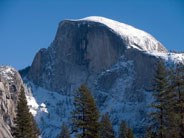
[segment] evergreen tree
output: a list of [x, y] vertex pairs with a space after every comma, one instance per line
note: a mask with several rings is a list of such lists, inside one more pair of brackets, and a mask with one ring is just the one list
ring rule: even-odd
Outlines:
[[166, 133], [165, 136], [168, 137], [177, 138], [178, 136], [178, 129], [177, 120], [177, 116], [175, 112], [176, 98], [176, 93], [174, 89], [176, 88], [174, 88], [175, 78], [175, 71], [172, 69], [171, 68], [168, 72], [168, 86], [166, 90], [166, 93], [164, 98], [165, 108], [165, 127], [166, 125], [165, 129]]
[[32, 114], [30, 113], [32, 123], [33, 131], [37, 137], [38, 136], [40, 135], [40, 131], [34, 118]]
[[98, 120], [99, 116], [99, 113], [94, 100], [89, 90], [85, 85], [81, 85], [77, 92], [75, 93], [74, 98], [74, 109], [72, 113], [73, 131], [76, 135], [76, 137], [83, 138], [98, 138], [99, 134], [98, 132], [99, 126]]
[[131, 128], [128, 128], [128, 127], [125, 121], [121, 121], [121, 123], [119, 129], [119, 134], [118, 138], [134, 138], [134, 136]]
[[106, 112], [106, 114], [102, 116], [100, 124], [100, 138], [115, 138], [113, 128], [111, 122], [109, 118], [109, 116]]
[[[153, 123], [149, 130], [148, 132], [147, 130], [147, 137], [154, 138], [156, 137], [161, 138], [165, 138], [169, 137], [176, 138], [183, 138], [184, 136], [184, 66], [179, 64], [175, 69], [172, 69], [168, 72], [164, 66], [163, 62], [159, 62], [156, 72], [155, 81], [154, 93], [153, 95], [155, 99], [154, 104], [153, 102], [152, 106], [154, 110], [151, 115]], [[156, 125], [156, 128], [152, 127]]]
[[131, 128], [128, 128], [127, 134], [127, 138], [134, 138], [134, 136]]
[[[167, 92], [168, 86], [167, 75], [167, 71], [163, 61], [161, 60], [160, 60], [157, 66], [156, 71], [155, 77], [155, 81], [153, 89], [153, 95], [155, 100], [151, 106], [154, 108], [153, 112], [151, 113], [152, 123], [153, 123], [151, 127], [152, 127], [153, 132], [153, 134], [155, 130], [158, 138], [164, 138], [166, 134], [166, 127], [167, 129], [166, 122], [166, 116], [167, 108], [166, 110], [167, 103], [165, 99], [166, 99], [168, 93]], [[155, 127], [157, 128], [154, 128]]]
[[13, 127], [13, 136], [16, 138], [37, 138], [38, 136], [38, 128], [36, 127], [36, 123], [34, 122], [32, 114], [29, 112], [29, 108], [28, 108], [26, 99], [24, 89], [22, 85], [21, 90], [19, 94], [19, 97], [17, 105], [17, 113], [15, 121], [15, 125], [16, 125], [14, 129]]
[[149, 126], [148, 129], [147, 129], [145, 134], [145, 138], [156, 138], [156, 133], [154, 132], [153, 131]]
[[121, 121], [119, 128], [119, 134], [118, 138], [126, 138], [127, 130], [127, 126], [125, 121]]
[[68, 127], [63, 123], [62, 127], [61, 128], [61, 132], [59, 136], [59, 138], [70, 138], [70, 133]]
[[[172, 88], [173, 92], [174, 91], [176, 95], [176, 99], [174, 104], [173, 109], [175, 113], [174, 116], [175, 114], [174, 118], [175, 117], [173, 122], [175, 123], [175, 128], [178, 128], [179, 132], [178, 130], [178, 136], [176, 137], [181, 138], [183, 138], [184, 136], [184, 65], [180, 64], [178, 64], [176, 68], [174, 77], [172, 85], [173, 90]], [[177, 132], [176, 130], [175, 133]]]

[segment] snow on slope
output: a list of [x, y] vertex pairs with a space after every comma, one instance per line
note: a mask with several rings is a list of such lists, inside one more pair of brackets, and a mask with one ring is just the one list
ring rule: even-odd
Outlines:
[[[101, 73], [99, 77], [105, 76], [113, 73], [117, 73], [120, 75], [120, 70], [124, 70], [122, 78], [119, 78], [110, 91], [110, 93], [104, 90], [97, 90], [96, 94], [101, 97], [101, 101], [105, 96], [105, 102], [100, 103], [101, 105], [100, 110], [101, 114], [105, 114], [107, 112], [112, 113], [110, 114], [114, 129], [117, 135], [119, 125], [118, 123], [118, 119], [124, 119], [133, 122], [128, 124], [138, 130], [140, 128], [140, 125], [145, 125], [146, 121], [142, 116], [146, 114], [142, 114], [146, 105], [150, 105], [149, 104], [151, 98], [149, 98], [144, 100], [140, 103], [136, 102], [127, 102], [125, 96], [123, 92], [129, 87], [131, 87], [131, 82], [132, 84], [135, 76], [133, 68], [133, 61], [126, 61], [123, 56], [117, 63], [110, 68]], [[41, 87], [38, 87], [31, 82], [27, 82], [28, 87], [30, 92], [27, 95], [27, 99], [29, 107], [31, 112], [34, 116], [39, 126], [43, 138], [57, 137], [60, 131], [60, 127], [63, 122], [70, 126], [71, 120], [71, 112], [73, 108], [72, 104], [73, 96], [67, 96], [51, 91], [45, 89]], [[146, 97], [150, 97], [150, 93], [144, 92], [143, 96], [144, 95], [149, 95]], [[72, 134], [72, 138], [74, 137]]]
[[76, 20], [71, 20], [74, 21], [88, 21], [100, 23], [110, 28], [124, 40], [128, 43], [127, 48], [134, 48], [156, 57], [161, 58], [169, 62], [178, 63], [183, 63], [184, 65], [184, 53], [172, 53], [168, 52], [166, 48], [158, 41], [151, 35], [142, 30], [140, 30], [132, 26], [113, 20], [104, 17], [96, 16], [92, 16], [88, 17]]
[[135, 48], [140, 50], [149, 52], [153, 51], [162, 52], [167, 52], [167, 50], [163, 47], [161, 43], [154, 38], [154, 37], [147, 33], [141, 30], [135, 28], [129, 25], [103, 17], [95, 16], [90, 16], [92, 17], [88, 17], [81, 19], [75, 21], [89, 21], [101, 23], [107, 26], [113, 30], [116, 33], [121, 36], [123, 40], [127, 41], [129, 43], [128, 48]]
[[179, 62], [184, 64], [184, 53], [172, 53], [168, 52], [166, 48], [158, 41], [151, 35], [145, 32], [127, 24], [112, 20], [104, 17], [96, 16], [92, 16], [81, 19], [75, 20], [73, 21], [88, 21], [97, 22], [103, 24], [111, 29], [116, 33], [121, 36], [122, 39], [128, 42], [127, 48], [134, 48], [140, 50], [157, 57], [162, 58], [167, 61], [170, 62], [179, 63]]
[[27, 97], [28, 106], [30, 107], [30, 111], [33, 115], [41, 131], [41, 137], [46, 138], [56, 138], [60, 132], [62, 123], [65, 122], [70, 123], [70, 121], [69, 121], [72, 109], [72, 97], [62, 95], [56, 92], [51, 91], [44, 89], [45, 88], [35, 86], [33, 83], [27, 83], [28, 93], [26, 93]]
[[166, 62], [171, 64], [174, 63], [180, 63], [184, 64], [184, 53], [174, 53], [168, 52], [168, 53], [154, 52], [150, 52], [149, 54], [154, 56], [160, 58], [164, 59]]

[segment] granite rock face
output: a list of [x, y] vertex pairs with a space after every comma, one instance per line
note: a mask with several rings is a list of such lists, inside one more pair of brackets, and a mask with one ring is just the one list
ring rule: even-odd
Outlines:
[[[128, 61], [129, 60], [133, 61], [134, 66], [134, 70], [136, 74], [135, 79], [136, 84], [135, 87], [142, 87], [142, 85], [148, 85], [152, 76], [152, 71], [156, 58], [147, 54], [145, 52], [132, 48], [127, 48], [128, 44], [129, 44], [128, 40], [123, 39], [117, 35], [114, 31], [110, 29], [106, 26], [100, 23], [87, 21], [64, 21], [59, 24], [58, 30], [54, 41], [48, 49], [41, 49], [36, 55], [33, 62], [27, 77], [35, 84], [50, 90], [59, 92], [63, 92], [69, 94], [75, 89], [82, 83], [88, 83], [91, 85], [99, 74], [104, 71], [108, 69], [118, 62], [118, 61], [123, 55], [124, 60]], [[160, 45], [160, 49], [164, 49], [162, 45]]]
[[12, 138], [10, 128], [15, 125], [14, 124], [13, 120], [16, 116], [16, 106], [18, 98], [18, 95], [21, 85], [23, 85], [22, 79], [17, 71], [11, 67], [5, 66], [0, 66], [0, 126], [0, 137], [3, 138]]
[[[150, 93], [145, 91], [152, 86], [152, 82], [154, 74], [154, 67], [158, 59], [157, 57], [148, 53], [152, 50], [156, 52], [166, 53], [168, 51], [162, 45], [161, 43], [148, 34], [140, 30], [140, 34], [146, 35], [142, 39], [138, 36], [131, 37], [130, 35], [127, 36], [117, 32], [108, 26], [100, 22], [88, 20], [79, 20], [75, 21], [69, 20], [65, 20], [60, 23], [54, 40], [47, 49], [41, 49], [36, 55], [31, 66], [29, 71], [26, 76], [26, 81], [32, 82], [37, 87], [41, 87], [50, 91], [54, 91], [65, 96], [72, 96], [75, 91], [81, 84], [86, 83], [93, 93], [100, 109], [101, 113], [109, 112], [116, 131], [120, 120], [125, 119], [134, 130], [137, 135], [143, 134], [146, 122], [147, 114], [146, 108], [150, 102]], [[52, 131], [50, 131], [48, 135], [52, 135]], [[125, 33], [129, 34], [130, 30]], [[43, 137], [47, 137], [45, 134]], [[54, 114], [53, 112], [49, 114]]]

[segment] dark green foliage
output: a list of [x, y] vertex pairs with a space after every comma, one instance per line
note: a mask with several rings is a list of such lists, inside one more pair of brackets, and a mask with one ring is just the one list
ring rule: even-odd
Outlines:
[[119, 127], [119, 134], [118, 138], [126, 138], [127, 130], [127, 126], [125, 121], [121, 121], [121, 123]]
[[74, 133], [75, 131], [76, 137], [83, 138], [98, 138], [99, 134], [98, 132], [99, 126], [98, 120], [99, 116], [99, 112], [98, 111], [94, 100], [89, 90], [85, 85], [81, 85], [77, 92], [76, 90], [74, 101], [74, 110], [72, 114], [73, 130]]
[[40, 135], [40, 131], [34, 118], [32, 114], [30, 114], [32, 123], [33, 123], [32, 126], [33, 124], [33, 129], [35, 130], [33, 130], [36, 135], [39, 136]]
[[70, 133], [68, 127], [63, 123], [62, 127], [61, 128], [61, 132], [59, 136], [59, 138], [70, 138]]
[[28, 108], [26, 99], [24, 89], [25, 88], [21, 87], [21, 91], [20, 92], [18, 101], [17, 106], [17, 113], [15, 121], [16, 126], [15, 127], [14, 129], [13, 127], [13, 136], [16, 138], [36, 138], [38, 137], [38, 133], [39, 131], [37, 127], [36, 128], [36, 124], [31, 113], [29, 112], [29, 108]]
[[133, 132], [132, 132], [131, 128], [128, 128], [127, 125], [125, 121], [122, 121], [119, 128], [119, 134], [118, 138], [134, 138]]
[[146, 131], [145, 138], [156, 138], [156, 132], [152, 132], [154, 131], [149, 127]]
[[165, 99], [165, 98], [167, 95], [168, 84], [167, 79], [167, 71], [164, 65], [163, 61], [160, 61], [157, 66], [156, 71], [155, 77], [155, 81], [153, 89], [153, 95], [155, 99], [154, 103], [151, 105], [154, 110], [151, 115], [152, 121], [152, 130], [156, 131], [159, 138], [163, 138], [165, 137], [166, 129], [167, 126], [166, 125], [166, 106], [167, 105]]
[[159, 62], [156, 72], [155, 79], [155, 84], [154, 91], [153, 95], [155, 99], [154, 103], [152, 104], [152, 108], [155, 108], [154, 109], [151, 115], [152, 120], [152, 124], [149, 128], [147, 132], [147, 137], [150, 138], [165, 138], [169, 137], [176, 138], [183, 138], [184, 136], [184, 66], [179, 64], [177, 67], [171, 70], [167, 71], [165, 67], [163, 62]]
[[102, 116], [100, 124], [100, 138], [115, 138], [113, 128], [111, 122], [109, 118], [109, 116], [106, 112], [106, 114]]
[[175, 72], [172, 83], [172, 90], [175, 94], [175, 101], [172, 107], [173, 107], [174, 117], [172, 121], [174, 122], [174, 125], [173, 126], [179, 130], [178, 135], [179, 138], [183, 138], [184, 136], [184, 65], [180, 64], [178, 66], [177, 64], [177, 68], [176, 66]]
[[134, 136], [132, 130], [133, 129], [128, 128], [127, 134], [127, 138], [134, 138]]

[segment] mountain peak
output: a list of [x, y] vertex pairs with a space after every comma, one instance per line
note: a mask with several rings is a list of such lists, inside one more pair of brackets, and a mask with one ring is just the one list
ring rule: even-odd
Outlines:
[[138, 29], [132, 26], [110, 19], [104, 17], [96, 16], [90, 16], [88, 17], [76, 20], [70, 20], [73, 21], [80, 21], [95, 22], [100, 23], [106, 26], [112, 30], [113, 31], [120, 36], [121, 36], [121, 38], [127, 42], [128, 42], [127, 48], [135, 48], [142, 51], [151, 52], [160, 52], [167, 53], [167, 49], [158, 41], [151, 35], [147, 33], [144, 31]]
[[[122, 119], [128, 122], [133, 129], [137, 137], [142, 137], [149, 121], [147, 116], [149, 112], [147, 108], [153, 98], [150, 91], [145, 91], [152, 88], [155, 72], [154, 68], [160, 57], [171, 63], [177, 61], [184, 61], [181, 54], [168, 53], [164, 46], [151, 35], [143, 31], [126, 24], [102, 17], [93, 16], [75, 20], [68, 20], [62, 21], [59, 25], [55, 38], [48, 49], [42, 49], [37, 53], [29, 70], [25, 76], [25, 82], [32, 91], [34, 96], [28, 102], [32, 109], [33, 113], [38, 120], [39, 125], [43, 137], [56, 137], [60, 130], [60, 125], [64, 122], [70, 123], [70, 114], [73, 107], [73, 95], [80, 85], [84, 83], [88, 86], [92, 93], [102, 114], [109, 112], [113, 127], [116, 128]], [[46, 106], [40, 105], [43, 102]]]

